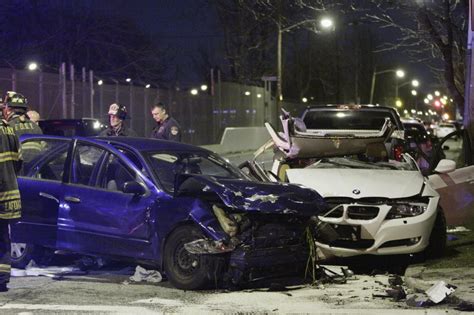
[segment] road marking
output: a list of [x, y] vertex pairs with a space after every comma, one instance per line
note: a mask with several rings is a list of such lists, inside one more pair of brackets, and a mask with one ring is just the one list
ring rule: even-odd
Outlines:
[[9, 303], [2, 306], [0, 306], [0, 310], [5, 309], [39, 310], [64, 311], [69, 311], [96, 312], [107, 312], [118, 314], [139, 314], [143, 315], [152, 314], [162, 314], [162, 311], [153, 311], [148, 309], [144, 307], [132, 306], [101, 305], [54, 305], [32, 304], [11, 304]]

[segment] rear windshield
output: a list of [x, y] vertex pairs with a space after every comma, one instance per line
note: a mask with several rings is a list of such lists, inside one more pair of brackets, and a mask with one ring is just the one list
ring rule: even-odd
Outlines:
[[303, 119], [307, 129], [333, 129], [337, 130], [341, 129], [364, 130], [380, 130], [385, 122], [385, 118], [389, 118], [396, 127], [400, 127], [393, 114], [387, 111], [363, 110], [350, 110], [326, 109], [324, 110], [310, 110], [305, 113]]

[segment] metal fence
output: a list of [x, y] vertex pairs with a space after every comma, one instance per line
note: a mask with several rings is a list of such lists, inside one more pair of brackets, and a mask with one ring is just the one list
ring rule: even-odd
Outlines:
[[249, 86], [226, 82], [217, 83], [212, 89], [213, 93], [199, 91], [198, 95], [193, 95], [187, 90], [149, 88], [118, 82], [99, 85], [92, 72], [83, 70], [76, 74], [73, 67], [67, 68], [63, 65], [58, 73], [35, 72], [5, 68], [0, 68], [0, 91], [15, 90], [25, 95], [28, 99], [30, 107], [38, 111], [43, 119], [94, 117], [106, 122], [108, 108], [111, 103], [117, 102], [126, 106], [131, 117], [127, 124], [141, 136], [146, 136], [150, 135], [155, 123], [151, 116], [150, 107], [153, 103], [160, 101], [166, 103], [169, 107], [171, 116], [178, 120], [183, 130], [183, 141], [192, 144], [208, 144], [217, 143], [226, 127], [262, 126], [265, 121], [276, 122], [276, 114], [274, 101], [271, 97], [271, 91], [265, 87]]

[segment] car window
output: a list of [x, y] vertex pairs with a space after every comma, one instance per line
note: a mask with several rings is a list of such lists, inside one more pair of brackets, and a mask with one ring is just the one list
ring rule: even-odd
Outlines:
[[31, 139], [22, 142], [22, 146], [23, 164], [20, 172], [20, 176], [33, 177], [47, 179], [61, 180], [68, 148], [69, 148], [70, 140], [45, 139]]
[[116, 155], [110, 153], [107, 158], [103, 167], [99, 181], [99, 187], [112, 191], [123, 191], [123, 187], [126, 182], [135, 180], [135, 177], [131, 174], [133, 174]]
[[342, 130], [346, 129], [357, 130], [380, 130], [385, 122], [385, 118], [390, 118], [391, 122], [396, 126], [399, 126], [391, 113], [384, 111], [361, 111], [355, 110], [351, 111], [345, 110], [312, 110], [306, 112], [303, 119], [307, 129], [325, 129]]
[[72, 169], [70, 182], [75, 184], [79, 184], [93, 186], [96, 184], [93, 181], [94, 176], [97, 172], [100, 163], [99, 162], [104, 153], [104, 150], [95, 146], [83, 144], [78, 144], [75, 149], [74, 155], [72, 163]]
[[228, 178], [245, 178], [245, 175], [239, 170], [223, 160], [222, 158], [205, 152], [149, 152], [145, 154], [153, 171], [163, 188], [167, 191], [172, 192], [174, 188], [175, 175], [178, 174], [205, 175]]

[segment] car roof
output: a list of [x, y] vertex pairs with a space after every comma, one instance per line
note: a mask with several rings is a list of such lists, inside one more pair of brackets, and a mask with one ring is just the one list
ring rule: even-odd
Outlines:
[[326, 108], [333, 109], [367, 109], [385, 111], [389, 110], [391, 111], [395, 111], [396, 113], [396, 109], [392, 107], [385, 106], [381, 106], [369, 104], [327, 104], [325, 105], [310, 105], [306, 107], [307, 110], [318, 109], [328, 109]]
[[22, 140], [38, 138], [59, 139], [79, 139], [85, 141], [104, 143], [109, 143], [128, 146], [140, 151], [164, 150], [175, 151], [195, 151], [210, 152], [210, 151], [197, 146], [172, 141], [135, 137], [81, 137], [79, 136], [67, 137], [44, 135], [26, 135], [21, 137]]

